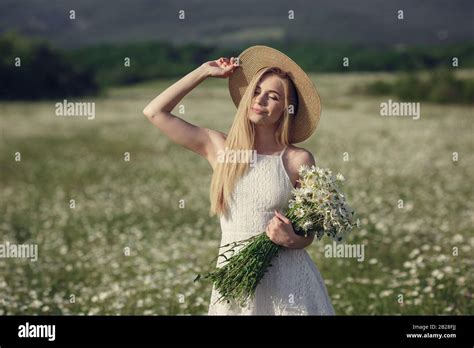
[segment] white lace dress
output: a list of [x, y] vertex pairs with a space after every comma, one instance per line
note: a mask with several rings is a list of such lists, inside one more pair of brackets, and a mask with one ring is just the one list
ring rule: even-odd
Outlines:
[[[319, 271], [305, 249], [291, 249], [283, 248], [279, 252], [277, 257], [272, 260], [272, 265], [266, 273], [257, 287], [254, 297], [249, 302], [247, 306], [242, 308], [235, 304], [224, 302], [216, 302], [220, 295], [214, 287], [212, 291], [208, 315], [335, 315], [334, 310], [331, 303], [323, 280]], [[229, 218], [222, 216], [220, 220], [222, 232], [221, 245], [248, 238], [259, 233], [264, 232], [269, 221], [274, 215], [274, 209], [285, 210], [291, 197], [292, 184], [284, 166], [282, 157], [287, 147], [278, 155], [257, 155], [256, 167], [249, 167], [249, 171], [238, 181], [234, 190], [230, 204]], [[222, 258], [218, 258], [217, 267], [222, 266]]]

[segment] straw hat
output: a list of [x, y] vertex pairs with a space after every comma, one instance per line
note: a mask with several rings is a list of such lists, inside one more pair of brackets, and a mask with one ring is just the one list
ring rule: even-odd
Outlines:
[[298, 96], [298, 105], [293, 116], [290, 132], [290, 143], [298, 143], [303, 141], [310, 137], [317, 127], [321, 113], [321, 105], [319, 95], [313, 83], [306, 73], [290, 58], [281, 52], [270, 47], [257, 45], [250, 47], [243, 51], [239, 56], [239, 68], [235, 70], [229, 79], [229, 90], [234, 104], [238, 107], [241, 99], [244, 94], [246, 89], [254, 75], [261, 69], [267, 67], [278, 67], [287, 72], [296, 88]]

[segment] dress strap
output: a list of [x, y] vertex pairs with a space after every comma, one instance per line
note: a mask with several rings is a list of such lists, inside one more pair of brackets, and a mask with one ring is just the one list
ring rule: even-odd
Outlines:
[[279, 156], [281, 158], [286, 150], [287, 148], [287, 146], [285, 146], [283, 150], [281, 152]]

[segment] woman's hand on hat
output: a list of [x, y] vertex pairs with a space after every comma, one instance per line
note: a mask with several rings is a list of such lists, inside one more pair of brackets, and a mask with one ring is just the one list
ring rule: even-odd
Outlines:
[[235, 70], [239, 66], [237, 59], [233, 57], [229, 58], [222, 57], [216, 60], [207, 62], [202, 65], [206, 70], [207, 74], [211, 77], [226, 78], [230, 76]]

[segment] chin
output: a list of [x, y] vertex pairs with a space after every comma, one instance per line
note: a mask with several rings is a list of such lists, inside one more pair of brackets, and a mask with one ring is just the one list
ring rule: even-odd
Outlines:
[[259, 124], [264, 123], [265, 116], [253, 113], [251, 113], [251, 115], [249, 117], [250, 121], [255, 124]]

